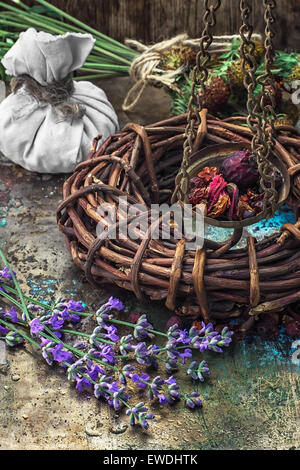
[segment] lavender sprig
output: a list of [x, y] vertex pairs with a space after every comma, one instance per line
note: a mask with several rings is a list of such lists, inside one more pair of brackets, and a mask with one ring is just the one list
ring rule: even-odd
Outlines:
[[[129, 359], [134, 360], [141, 366], [158, 369], [158, 361], [163, 361], [169, 373], [178, 368], [183, 368], [192, 379], [202, 381], [210, 374], [206, 361], [186, 363], [192, 358], [194, 349], [202, 352], [210, 350], [220, 353], [231, 341], [232, 332], [226, 327], [220, 333], [214, 330], [213, 324], [202, 324], [200, 331], [193, 327], [188, 330], [182, 330], [176, 325], [171, 326], [166, 333], [155, 331], [153, 325], [148, 322], [146, 315], [142, 315], [138, 318], [137, 323], [125, 322], [114, 317], [114, 313], [122, 310], [124, 306], [121, 301], [112, 297], [96, 312], [97, 325], [91, 334], [64, 328], [66, 323], [79, 324], [82, 317], [92, 317], [90, 313], [84, 312], [84, 303], [59, 297], [53, 307], [22, 295], [14, 273], [7, 265], [0, 276], [2, 280], [15, 282], [16, 290], [3, 283], [0, 293], [15, 305], [9, 312], [0, 312], [0, 335], [4, 337], [8, 345], [13, 346], [24, 343], [24, 338], [42, 350], [43, 357], [49, 365], [59, 364], [66, 370], [69, 380], [75, 382], [77, 391], [87, 390], [94, 393], [95, 397], [103, 399], [117, 411], [122, 406], [126, 406], [131, 425], [139, 423], [146, 430], [149, 425], [148, 421], [154, 418], [142, 402], [133, 407], [128, 403], [131, 397], [127, 391], [128, 380], [139, 389], [146, 392], [150, 401], [157, 400], [161, 405], [172, 404], [182, 398], [189, 408], [201, 407], [202, 403], [198, 392], [180, 393], [180, 388], [173, 374], [165, 380], [160, 374], [152, 378], [148, 372], [137, 372], [134, 366], [128, 362], [120, 368], [120, 363]], [[65, 333], [81, 336], [87, 342], [72, 346], [63, 339]], [[152, 340], [155, 334], [165, 337], [167, 342], [164, 348], [153, 344], [147, 344], [145, 340]], [[117, 324], [131, 327], [134, 335], [118, 336]], [[13, 324], [30, 329], [31, 338], [21, 332]], [[21, 303], [14, 299], [9, 293], [20, 296]], [[22, 319], [18, 316], [15, 306], [23, 312]], [[30, 302], [24, 308], [25, 300]]]

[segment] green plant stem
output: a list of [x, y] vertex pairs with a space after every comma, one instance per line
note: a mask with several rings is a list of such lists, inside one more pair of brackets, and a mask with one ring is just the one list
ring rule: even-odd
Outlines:
[[[60, 329], [61, 332], [71, 334], [88, 338], [90, 338], [91, 335], [77, 331], [73, 330], [65, 329]], [[116, 344], [112, 341], [106, 340], [102, 338], [98, 337], [96, 337], [96, 339], [104, 343], [115, 345]]]
[[[113, 318], [109, 320], [112, 323], [118, 324], [131, 327], [131, 328], [135, 328], [136, 326], [137, 325], [129, 322], [127, 322], [120, 320], [118, 320]], [[165, 333], [159, 331], [153, 330], [149, 330], [150, 333], [156, 334], [160, 336], [167, 337], [169, 336]]]
[[30, 7], [26, 5], [20, 0], [12, 0], [13, 2], [19, 5], [25, 10], [29, 10], [30, 8]]
[[1, 290], [0, 291], [0, 295], [7, 299], [8, 300], [22, 310], [22, 304], [21, 304], [16, 300], [12, 297], [10, 296], [6, 293]]
[[93, 80], [102, 78], [106, 78], [120, 75], [116, 73], [111, 73], [107, 72], [109, 73], [102, 73], [87, 75], [80, 75], [76, 77], [73, 78], [74, 81]]
[[[43, 302], [38, 301], [27, 296], [23, 297], [31, 303], [32, 303], [42, 307], [48, 310], [53, 310], [57, 307], [51, 306]], [[119, 324], [124, 326], [128, 326], [132, 328], [135, 328], [136, 324], [112, 318], [110, 321], [112, 323]], [[70, 310], [70, 312], [82, 316], [90, 317], [93, 316], [93, 313], [87, 312], [79, 312]], [[167, 337], [169, 336], [165, 333], [158, 331], [154, 330], [150, 330], [150, 333], [156, 334], [160, 336]], [[15, 294], [17, 293], [14, 289], [7, 285], [3, 283], [2, 284], [3, 288]]]
[[19, 297], [22, 305], [23, 311], [28, 321], [32, 320], [31, 319], [28, 311], [25, 302], [22, 292], [19, 286], [19, 284], [13, 272], [10, 267], [9, 263], [8, 263], [2, 250], [0, 248], [0, 256], [2, 259], [6, 267], [8, 267], [10, 273], [12, 278]]

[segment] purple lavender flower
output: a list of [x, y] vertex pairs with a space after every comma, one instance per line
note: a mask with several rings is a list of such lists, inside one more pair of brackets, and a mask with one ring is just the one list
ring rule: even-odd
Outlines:
[[111, 311], [112, 309], [120, 311], [124, 309], [124, 305], [120, 300], [116, 298], [110, 297], [108, 303], [110, 305]]
[[129, 335], [121, 337], [120, 342], [120, 351], [121, 355], [126, 355], [130, 352], [134, 351], [135, 350], [135, 346], [132, 344], [130, 343], [133, 341], [133, 337], [130, 333]]
[[34, 337], [37, 336], [39, 336], [39, 333], [44, 330], [45, 326], [41, 323], [39, 318], [36, 317], [29, 323], [31, 335]]
[[186, 348], [183, 353], [180, 353], [179, 356], [182, 360], [181, 361], [182, 365], [183, 363], [184, 365], [187, 358], [191, 358], [192, 356], [192, 350], [188, 348]]
[[198, 330], [194, 327], [191, 328], [189, 332], [189, 336], [191, 339], [191, 346], [203, 352], [207, 350], [212, 350], [220, 353], [224, 351], [220, 348], [223, 346], [228, 346], [231, 341], [232, 332], [229, 331], [227, 327], [224, 328], [221, 334], [214, 330], [212, 323], [206, 325], [202, 321], [202, 329]]
[[134, 366], [130, 364], [126, 364], [123, 368], [121, 374], [120, 372], [119, 381], [122, 385], [127, 385], [127, 378], [131, 378], [135, 369], [135, 367]]
[[177, 360], [178, 359], [168, 359], [165, 364], [166, 369], [168, 373], [171, 373], [177, 370], [178, 369]]
[[5, 336], [8, 334], [9, 330], [6, 328], [0, 325], [0, 336], [4, 337]]
[[[115, 343], [119, 340], [119, 336], [115, 333], [117, 333], [117, 328], [111, 325], [108, 325], [104, 324], [103, 326], [99, 326], [94, 329], [93, 332], [90, 337], [90, 344], [96, 348], [98, 348], [104, 343], [100, 340], [103, 339], [107, 341], [111, 341]], [[106, 333], [103, 332], [103, 329], [106, 330]]]
[[146, 389], [147, 387], [147, 383], [144, 383], [149, 381], [150, 377], [147, 373], [141, 373], [140, 375], [136, 374], [131, 374], [131, 378], [132, 382], [136, 383], [137, 387], [141, 388], [142, 389]]
[[41, 341], [40, 346], [42, 348], [46, 345], [52, 342], [51, 341], [51, 340], [47, 338], [41, 337], [40, 336]]
[[112, 381], [112, 377], [104, 375], [102, 375], [98, 383], [94, 385], [94, 394], [97, 399], [103, 398], [108, 399], [109, 399], [109, 394], [108, 394], [111, 381]]
[[70, 317], [69, 317], [71, 322], [74, 324], [76, 324], [80, 322], [81, 321], [81, 317], [79, 315], [70, 313]]
[[120, 300], [116, 298], [110, 297], [108, 301], [108, 302], [101, 306], [99, 310], [96, 313], [96, 317], [100, 316], [100, 317], [104, 314], [106, 314], [112, 310], [115, 310], [120, 311], [124, 309], [124, 305]]
[[90, 389], [92, 388], [92, 384], [91, 383], [87, 378], [83, 377], [76, 377], [76, 389], [81, 392], [82, 391], [86, 388]]
[[172, 325], [171, 325], [168, 330], [167, 333], [169, 339], [172, 338], [176, 338], [178, 334], [179, 330], [180, 331], [179, 327], [177, 323], [176, 323]]
[[86, 370], [86, 363], [85, 359], [81, 358], [82, 359], [79, 359], [69, 366], [67, 370], [67, 376], [68, 380], [75, 380], [79, 379]]
[[60, 315], [61, 312], [57, 311], [54, 311], [54, 313], [51, 317], [47, 322], [50, 326], [51, 325], [54, 330], [58, 330], [62, 328], [64, 324], [64, 320]]
[[54, 360], [52, 350], [56, 343], [50, 341], [42, 347], [42, 356], [50, 366], [52, 366]]
[[151, 334], [151, 330], [153, 330], [153, 325], [149, 323], [145, 314], [144, 314], [139, 317], [139, 318], [134, 329], [134, 336], [137, 340], [141, 340], [147, 338], [153, 338], [154, 336], [152, 332]]
[[104, 313], [101, 315], [96, 315], [97, 322], [100, 327], [103, 328], [106, 326], [108, 326], [108, 323], [107, 323], [110, 319], [111, 315], [107, 314], [109, 313]]
[[70, 321], [74, 324], [78, 323], [81, 321], [81, 317], [75, 313], [73, 312], [81, 312], [84, 310], [84, 306], [81, 301], [68, 300], [61, 298], [62, 297], [58, 298], [55, 305], [57, 310], [56, 311], [63, 320], [64, 322], [69, 320]]
[[97, 381], [100, 374], [101, 375], [105, 375], [105, 373], [98, 365], [94, 365], [88, 370], [88, 374], [90, 378], [94, 381]]
[[86, 350], [89, 346], [88, 344], [81, 341], [79, 341], [74, 344], [74, 348], [81, 350]]
[[173, 404], [174, 401], [179, 400], [180, 397], [179, 394], [178, 390], [180, 389], [179, 385], [177, 385], [176, 379], [172, 376], [170, 376], [168, 380], [165, 380], [165, 385], [167, 385], [168, 389], [167, 397], [169, 404]]
[[132, 373], [135, 369], [135, 367], [134, 366], [130, 364], [127, 364], [123, 367], [122, 372], [125, 377], [131, 377]]
[[119, 336], [115, 333], [117, 333], [117, 329], [115, 326], [111, 325], [107, 326], [106, 324], [103, 329], [104, 329], [108, 332], [106, 333], [101, 333], [98, 335], [102, 338], [116, 343], [119, 339]]
[[5, 312], [4, 315], [4, 317], [10, 320], [10, 321], [14, 323], [18, 323], [19, 320], [16, 309], [13, 307], [12, 307], [9, 312]]
[[185, 344], [189, 344], [191, 339], [190, 338], [188, 334], [187, 330], [181, 330], [176, 323], [168, 329], [167, 333], [169, 341], [170, 341], [174, 344], [181, 344], [179, 343]]
[[84, 308], [83, 304], [79, 301], [70, 300], [66, 302], [66, 308], [69, 310], [77, 312], [81, 312], [85, 309]]
[[148, 429], [149, 425], [148, 420], [152, 420], [155, 416], [151, 413], [147, 413], [147, 408], [145, 407], [143, 401], [132, 408], [127, 410], [126, 413], [129, 417], [131, 427], [132, 426], [133, 426], [137, 423], [141, 425], [144, 429]]
[[139, 364], [147, 365], [147, 367], [151, 367], [155, 369], [159, 368], [158, 367], [157, 361], [155, 359], [155, 355], [158, 354], [159, 349], [158, 346], [154, 345], [150, 345], [147, 347], [145, 342], [139, 342], [134, 348], [135, 357], [136, 359]]
[[195, 361], [193, 361], [190, 365], [189, 369], [187, 370], [187, 374], [191, 376], [194, 380], [198, 380], [198, 379], [203, 382], [205, 378], [206, 377], [210, 375], [210, 371], [208, 367], [207, 361], [203, 361], [199, 363]]
[[[4, 267], [4, 269], [0, 271], [0, 278], [3, 278], [5, 280], [12, 280], [12, 276], [8, 267]], [[16, 273], [13, 271], [12, 271], [14, 276], [16, 276]]]
[[5, 336], [6, 343], [8, 346], [13, 347], [24, 343], [24, 340], [22, 336], [16, 332], [12, 331], [11, 331], [7, 333], [6, 338]]
[[[167, 342], [165, 347], [167, 351], [167, 360], [165, 364], [166, 368], [168, 372], [172, 372], [178, 368], [177, 363], [178, 360], [180, 356], [180, 353], [178, 349], [176, 338], [170, 337], [169, 341]], [[183, 361], [185, 356], [183, 352]]]
[[184, 394], [183, 396], [185, 400], [185, 404], [190, 408], [193, 409], [196, 407], [202, 407], [202, 400], [198, 397], [201, 395], [197, 392], [193, 392], [190, 394]]
[[118, 387], [117, 383], [113, 381], [113, 383], [109, 388], [109, 393], [113, 393], [112, 398], [112, 399], [108, 398], [107, 400], [108, 404], [114, 408], [116, 411], [120, 408], [122, 403], [127, 402], [130, 397], [131, 399], [131, 396], [126, 393], [125, 392], [125, 387]]
[[41, 312], [43, 309], [42, 307], [34, 304], [28, 304], [27, 306], [27, 310], [28, 310], [35, 313], [37, 312]]
[[111, 345], [103, 343], [101, 343], [98, 348], [98, 352], [102, 361], [108, 364], [114, 365], [115, 363], [114, 355], [115, 355], [114, 349], [113, 349]]
[[51, 352], [53, 356], [53, 360], [57, 361], [58, 362], [67, 362], [69, 363], [74, 362], [74, 357], [72, 353], [64, 349], [64, 347], [62, 343], [60, 343], [55, 346], [55, 347], [50, 349], [49, 351]]
[[156, 397], [158, 398], [160, 404], [164, 405], [168, 403], [167, 398], [164, 392], [163, 387], [166, 381], [159, 376], [156, 376], [151, 383], [149, 387], [149, 399], [152, 400]]

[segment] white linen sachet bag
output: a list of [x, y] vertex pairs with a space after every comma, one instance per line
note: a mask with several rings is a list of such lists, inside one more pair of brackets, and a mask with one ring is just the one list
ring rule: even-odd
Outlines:
[[28, 170], [43, 173], [70, 173], [77, 164], [87, 158], [93, 140], [97, 135], [102, 134], [99, 144], [118, 130], [118, 119], [103, 90], [86, 81], [76, 82], [72, 80], [72, 73], [84, 64], [94, 45], [95, 41], [90, 34], [69, 33], [59, 36], [55, 36], [30, 28], [19, 36], [18, 40], [2, 59], [7, 74], [13, 76], [11, 87], [13, 91], [0, 105], [0, 150], [4, 156]]

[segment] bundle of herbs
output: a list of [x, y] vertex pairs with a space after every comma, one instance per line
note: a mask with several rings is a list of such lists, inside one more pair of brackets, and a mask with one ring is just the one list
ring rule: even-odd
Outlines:
[[[231, 46], [228, 51], [223, 54], [219, 57], [213, 57], [209, 64], [209, 73], [205, 95], [203, 99], [203, 105], [212, 113], [217, 113], [220, 118], [243, 113], [246, 114], [247, 92], [244, 85], [244, 75], [242, 69], [242, 61], [239, 52], [241, 41], [240, 39], [233, 39]], [[278, 118], [277, 124], [295, 125], [299, 118], [299, 108], [292, 102], [290, 94], [293, 92], [294, 86], [300, 78], [300, 54], [294, 52], [290, 53], [282, 51], [276, 51], [272, 72], [275, 83], [275, 101]], [[176, 83], [181, 92], [170, 91], [172, 102], [171, 110], [172, 114], [177, 115], [186, 112], [191, 93], [192, 83], [192, 71], [187, 71], [178, 77]], [[264, 48], [262, 41], [255, 39], [255, 46], [254, 56], [258, 66], [256, 73], [256, 78], [265, 73]], [[262, 92], [260, 84], [258, 84], [255, 90], [255, 95], [260, 96]], [[196, 87], [196, 93], [199, 92], [199, 87]], [[284, 100], [284, 92], [288, 93]]]
[[[88, 33], [92, 34], [96, 41], [95, 45], [85, 64], [80, 70], [80, 74], [74, 79], [79, 80], [89, 80], [98, 78], [128, 74], [132, 62], [138, 53], [130, 48], [92, 28], [48, 2], [44, 0], [36, 0], [37, 5], [30, 8], [20, 0], [11, 0], [12, 4], [0, 2], [0, 60], [17, 40], [20, 33], [32, 27], [39, 31], [60, 35], [70, 32], [81, 33]], [[9, 77], [6, 77], [4, 68], [0, 64], [1, 79], [7, 81]]]

